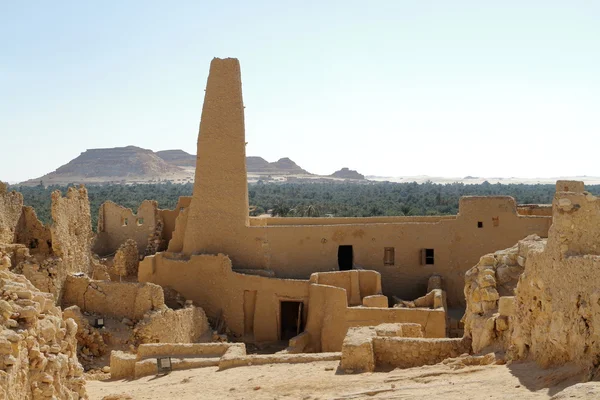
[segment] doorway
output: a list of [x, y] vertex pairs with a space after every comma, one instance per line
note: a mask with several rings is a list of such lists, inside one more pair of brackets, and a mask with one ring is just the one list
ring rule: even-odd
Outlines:
[[280, 301], [280, 340], [284, 340], [287, 341], [296, 336], [303, 331], [302, 314], [303, 306], [303, 302], [299, 301]]
[[353, 266], [353, 245], [340, 245], [338, 248], [338, 266], [340, 271], [352, 270]]

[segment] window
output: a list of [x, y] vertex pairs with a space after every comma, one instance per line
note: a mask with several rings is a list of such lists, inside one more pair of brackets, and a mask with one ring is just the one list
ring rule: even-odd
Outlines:
[[123, 218], [123, 224], [121, 225], [126, 226], [128, 225], [128, 218]]
[[499, 217], [492, 217], [493, 225], [494, 227], [498, 227], [499, 225]]
[[384, 250], [384, 265], [389, 265], [393, 266], [395, 263], [395, 248], [393, 247], [385, 247]]
[[137, 224], [138, 226], [143, 225], [144, 221], [144, 219], [142, 218], [138, 218], [137, 220]]
[[180, 207], [180, 210], [178, 211], [183, 212], [185, 208], [186, 207]]
[[483, 223], [482, 221], [478, 221], [477, 223], [477, 227], [479, 228], [483, 228]]
[[422, 249], [421, 252], [421, 264], [424, 265], [434, 265], [434, 249]]

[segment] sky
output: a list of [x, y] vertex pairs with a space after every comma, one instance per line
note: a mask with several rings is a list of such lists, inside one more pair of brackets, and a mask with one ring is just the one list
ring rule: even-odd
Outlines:
[[43, 1], [21, 2], [0, 0], [0, 180], [14, 182], [35, 178], [52, 171], [89, 149], [133, 145], [154, 150], [181, 149], [194, 154], [209, 64], [213, 57], [237, 57], [241, 63], [246, 126], [247, 154], [273, 161], [287, 156], [312, 173], [329, 174], [343, 167], [378, 176], [513, 177], [600, 176], [598, 157], [600, 142], [600, 1], [371, 0], [239, 1]]

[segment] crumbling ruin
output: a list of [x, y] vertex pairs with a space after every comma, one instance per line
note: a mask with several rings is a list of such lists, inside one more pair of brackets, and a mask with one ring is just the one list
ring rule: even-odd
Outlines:
[[57, 398], [66, 399], [77, 399], [85, 397], [85, 381], [83, 377], [83, 369], [77, 358], [76, 339], [77, 326], [73, 319], [64, 319], [61, 309], [55, 305], [51, 294], [41, 292], [36, 288], [23, 276], [4, 269], [0, 271], [0, 397], [6, 399], [18, 399], [22, 398], [43, 399]]
[[[440, 363], [465, 366], [533, 360], [543, 367], [573, 363], [589, 378], [596, 376], [600, 360], [600, 291], [596, 276], [600, 254], [600, 200], [587, 192], [581, 182], [559, 181], [553, 205], [517, 205], [513, 197], [462, 197], [457, 215], [356, 218], [253, 218], [249, 216], [245, 152], [244, 112], [239, 62], [234, 59], [214, 59], [211, 64], [198, 139], [198, 155], [193, 197], [181, 197], [175, 210], [160, 210], [156, 201], [146, 199], [136, 212], [108, 201], [100, 207], [97, 236], [92, 233], [89, 203], [86, 188], [69, 188], [64, 198], [59, 191], [52, 194], [52, 224], [43, 226], [32, 208], [23, 205], [23, 197], [0, 184], [0, 377], [4, 398], [18, 398], [18, 393], [29, 393], [29, 398], [85, 398], [84, 372], [114, 379], [142, 377], [157, 372], [157, 357], [173, 357], [173, 370], [216, 366], [221, 370], [249, 365], [337, 361], [344, 374], [416, 367]], [[260, 346], [272, 350], [256, 355]]]
[[[600, 200], [587, 192], [581, 182], [558, 181], [556, 194], [553, 203], [553, 222], [547, 241], [535, 237], [527, 238], [513, 248], [482, 257], [480, 264], [468, 272], [465, 293], [467, 297], [467, 312], [465, 318], [466, 333], [473, 338], [473, 350], [477, 352], [491, 348], [497, 351], [504, 351], [509, 360], [535, 360], [542, 368], [573, 363], [581, 367], [587, 378], [596, 377], [598, 364], [598, 338], [600, 318], [600, 295], [597, 276], [600, 256], [598, 223], [600, 219]], [[480, 290], [482, 283], [486, 294]]]

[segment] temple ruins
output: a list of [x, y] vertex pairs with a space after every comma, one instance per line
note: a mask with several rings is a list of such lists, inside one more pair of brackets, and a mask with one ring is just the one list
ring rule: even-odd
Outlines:
[[[458, 215], [351, 218], [258, 218], [249, 216], [241, 71], [237, 58], [217, 59], [211, 61], [201, 118], [193, 196], [180, 198], [174, 210], [163, 210], [151, 199], [144, 201], [136, 212], [109, 201], [91, 211], [86, 187], [70, 188], [64, 197], [59, 191], [52, 193], [52, 223], [43, 225], [31, 207], [24, 206], [22, 195], [0, 184], [0, 399], [86, 398], [85, 373], [115, 380], [140, 378], [157, 373], [159, 359], [169, 356], [172, 370], [215, 367], [219, 370], [250, 366], [336, 361], [339, 374], [387, 371], [443, 363], [465, 366], [532, 361], [544, 369], [567, 364], [577, 366], [582, 380], [596, 379], [600, 362], [600, 242], [600, 199], [587, 192], [582, 182], [558, 180], [553, 205], [518, 205], [512, 196], [461, 197]], [[91, 227], [91, 212], [98, 212], [97, 233]]]

